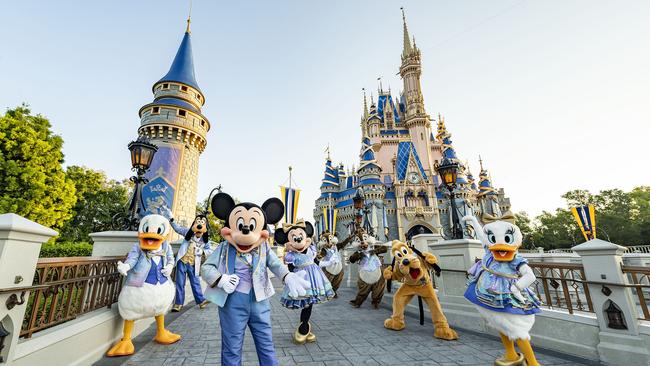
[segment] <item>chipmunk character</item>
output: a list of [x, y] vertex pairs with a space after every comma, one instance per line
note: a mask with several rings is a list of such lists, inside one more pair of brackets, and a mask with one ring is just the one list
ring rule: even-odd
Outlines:
[[301, 219], [292, 224], [285, 224], [275, 232], [274, 237], [276, 243], [285, 246], [286, 252], [284, 259], [290, 271], [300, 274], [311, 284], [305, 296], [294, 296], [286, 286], [280, 300], [284, 307], [295, 309], [302, 309], [300, 317], [300, 323], [293, 336], [295, 344], [303, 344], [307, 342], [315, 342], [316, 338], [311, 329], [310, 319], [313, 305], [330, 300], [335, 295], [330, 283], [318, 263], [316, 248], [312, 244], [312, 238], [314, 231], [312, 224]]
[[205, 298], [202, 291], [199, 274], [202, 258], [209, 256], [213, 252], [209, 240], [209, 224], [206, 214], [198, 214], [189, 228], [178, 225], [175, 221], [170, 210], [166, 209], [165, 213], [170, 222], [173, 229], [184, 238], [176, 257], [176, 264], [175, 285], [176, 289], [174, 305], [171, 312], [177, 312], [181, 310], [184, 304], [185, 294], [185, 287], [186, 277], [189, 277], [192, 293], [196, 303], [200, 309], [204, 309], [209, 303]]
[[318, 243], [319, 255], [320, 260], [319, 264], [324, 270], [324, 272], [330, 282], [335, 293], [334, 298], [338, 297], [336, 293], [344, 277], [343, 265], [343, 261], [339, 252], [341, 250], [347, 245], [347, 241], [339, 242], [336, 236], [328, 231], [324, 231], [321, 235], [320, 239]]
[[219, 244], [200, 269], [202, 277], [210, 287], [205, 291], [206, 298], [218, 306], [221, 329], [221, 365], [242, 365], [242, 348], [247, 325], [254, 341], [260, 365], [278, 365], [273, 342], [269, 298], [275, 293], [267, 269], [284, 282], [293, 297], [305, 296], [310, 287], [309, 283], [286, 267], [271, 249], [267, 241], [269, 234], [266, 224], [276, 224], [284, 215], [284, 205], [278, 198], [270, 198], [260, 206], [247, 202], [236, 204], [230, 195], [220, 192], [211, 199], [211, 210], [217, 218], [225, 221], [221, 233], [226, 240]]
[[382, 276], [382, 263], [377, 254], [387, 253], [387, 247], [380, 244], [376, 245], [376, 239], [370, 235], [363, 229], [358, 229], [351, 245], [357, 250], [348, 258], [351, 263], [359, 262], [358, 283], [358, 291], [355, 299], [351, 300], [350, 303], [354, 308], [359, 308], [371, 292], [372, 294], [372, 304], [373, 308], [378, 309], [381, 302], [386, 284]]
[[[530, 343], [530, 331], [535, 321], [535, 313], [539, 313], [540, 302], [532, 291], [528, 288], [536, 279], [532, 270], [527, 264], [527, 260], [518, 254], [518, 249], [522, 243], [522, 235], [520, 230], [514, 223], [514, 216], [508, 212], [498, 219], [484, 214], [483, 221], [488, 223], [482, 227], [474, 216], [465, 216], [462, 220], [472, 225], [485, 250], [485, 255], [468, 270], [470, 277], [465, 297], [475, 305], [478, 311], [489, 324], [498, 330], [505, 349], [505, 355], [495, 361], [495, 366], [539, 366]], [[515, 351], [514, 342], [516, 342], [523, 355]]]
[[171, 344], [180, 340], [181, 336], [173, 333], [165, 329], [164, 316], [169, 310], [172, 304], [174, 296], [174, 286], [169, 277], [174, 265], [174, 257], [171, 247], [166, 240], [171, 231], [171, 226], [167, 219], [160, 215], [153, 214], [143, 217], [139, 224], [138, 235], [139, 243], [135, 243], [124, 262], [119, 261], [117, 267], [118, 272], [127, 277], [118, 298], [118, 309], [121, 316], [124, 320], [122, 339], [107, 352], [108, 357], [130, 355], [134, 353], [134, 346], [131, 340], [131, 336], [135, 320], [150, 317], [156, 317], [157, 331], [154, 340], [162, 344]]
[[429, 308], [435, 329], [434, 336], [441, 339], [454, 340], [458, 338], [457, 332], [450, 328], [434, 289], [429, 270], [433, 269], [438, 276], [441, 270], [437, 263], [437, 257], [431, 253], [422, 253], [402, 242], [396, 240], [392, 242], [393, 266], [384, 270], [384, 276], [385, 280], [394, 279], [403, 283], [393, 297], [393, 315], [383, 323], [386, 328], [399, 331], [405, 328], [404, 315], [405, 307], [412, 299], [416, 295], [425, 300]]

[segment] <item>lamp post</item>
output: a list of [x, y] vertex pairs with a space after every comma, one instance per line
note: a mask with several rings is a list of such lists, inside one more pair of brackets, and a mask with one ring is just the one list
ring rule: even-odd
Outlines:
[[137, 173], [129, 179], [134, 183], [134, 190], [128, 212], [129, 214], [124, 223], [124, 230], [137, 230], [139, 224], [140, 216], [145, 207], [142, 197], [142, 192], [143, 186], [149, 182], [144, 176], [151, 164], [154, 156], [158, 149], [157, 145], [147, 142], [145, 139], [139, 138], [135, 141], [131, 141], [128, 145], [131, 155], [132, 170]]
[[462, 229], [460, 223], [456, 206], [454, 190], [456, 186], [456, 182], [459, 165], [448, 158], [444, 158], [440, 164], [436, 164], [434, 168], [441, 178], [444, 185], [449, 191], [450, 200], [450, 204], [452, 212], [452, 216], [451, 239], [462, 239], [463, 237]]

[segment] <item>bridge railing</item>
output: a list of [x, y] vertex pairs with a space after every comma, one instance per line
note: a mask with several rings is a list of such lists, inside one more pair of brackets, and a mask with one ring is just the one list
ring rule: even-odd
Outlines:
[[577, 310], [583, 312], [594, 313], [593, 305], [586, 279], [583, 266], [581, 264], [559, 263], [542, 263], [530, 262], [529, 265], [537, 278], [535, 282], [530, 286], [535, 292], [542, 302], [544, 306], [553, 309], [560, 309], [565, 310], [572, 314]]
[[630, 285], [633, 289], [633, 291], [636, 296], [636, 304], [640, 315], [639, 319], [643, 320], [650, 321], [650, 310], [649, 306], [650, 302], [650, 267], [628, 266], [623, 265], [621, 268], [622, 272], [625, 274]]
[[21, 326], [20, 337], [29, 338], [34, 333], [71, 320], [79, 316], [104, 307], [109, 307], [117, 301], [123, 277], [117, 272], [117, 262], [124, 257], [77, 257], [73, 258], [40, 258], [37, 264], [32, 286], [19, 289], [21, 293], [28, 291], [29, 295], [25, 315]]

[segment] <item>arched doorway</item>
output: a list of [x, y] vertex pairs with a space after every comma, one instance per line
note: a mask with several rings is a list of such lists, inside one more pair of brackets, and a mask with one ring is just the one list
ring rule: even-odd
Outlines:
[[406, 240], [410, 240], [415, 236], [421, 234], [432, 234], [431, 230], [425, 226], [421, 225], [416, 225], [409, 229], [406, 235]]

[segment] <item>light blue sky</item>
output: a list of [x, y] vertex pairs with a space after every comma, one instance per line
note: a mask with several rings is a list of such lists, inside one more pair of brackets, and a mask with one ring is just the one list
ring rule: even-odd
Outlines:
[[[378, 75], [396, 92], [402, 87], [397, 74], [402, 37], [400, 6], [405, 5], [409, 27], [422, 51], [424, 98], [430, 115], [444, 114], [459, 156], [470, 161], [475, 176], [478, 172], [478, 154], [482, 155], [496, 186], [505, 187], [515, 209], [535, 214], [563, 205], [560, 195], [571, 188], [602, 189], [650, 184], [650, 172], [647, 161], [650, 132], [650, 1], [555, 0], [551, 1], [480, 0], [472, 1], [221, 1], [194, 0], [192, 32], [197, 80], [207, 99], [204, 113], [212, 122], [207, 149], [201, 157], [199, 191], [202, 198], [217, 184], [236, 197], [257, 202], [278, 193], [278, 187], [287, 177], [287, 165], [294, 165], [294, 178], [303, 192], [299, 213], [309, 219], [323, 174], [324, 148], [329, 142], [334, 162], [357, 163], [360, 144], [361, 87], [374, 91]], [[139, 108], [152, 100], [151, 85], [166, 73], [182, 37], [187, 13], [187, 1], [1, 1], [0, 5], [0, 109], [26, 103], [52, 120], [54, 130], [64, 138], [66, 162], [103, 170], [114, 179], [130, 176], [127, 143], [137, 135]]]

